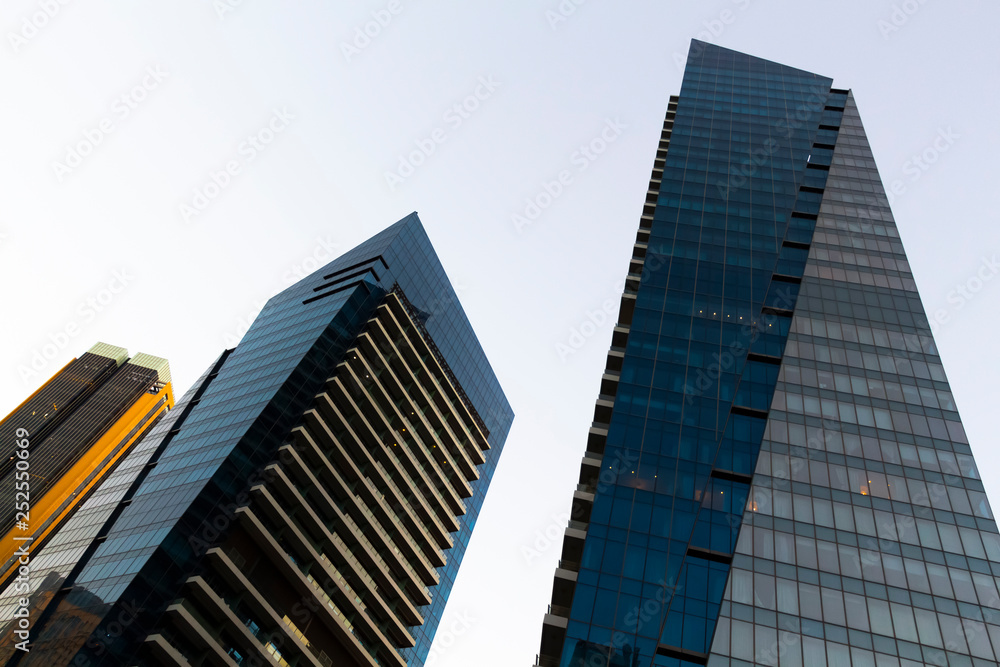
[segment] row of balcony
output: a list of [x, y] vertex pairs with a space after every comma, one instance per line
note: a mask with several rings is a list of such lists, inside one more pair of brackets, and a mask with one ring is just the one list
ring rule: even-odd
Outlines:
[[555, 573], [551, 603], [544, 618], [540, 653], [536, 658], [535, 667], [559, 667], [575, 589], [604, 454], [637, 295], [645, 268], [651, 229], [677, 107], [678, 97], [671, 96], [665, 119], [629, 268], [617, 323], [612, 334], [612, 342], [595, 407], [594, 420], [588, 433], [587, 448], [582, 460], [579, 483], [573, 495], [571, 519], [564, 533], [561, 557]]

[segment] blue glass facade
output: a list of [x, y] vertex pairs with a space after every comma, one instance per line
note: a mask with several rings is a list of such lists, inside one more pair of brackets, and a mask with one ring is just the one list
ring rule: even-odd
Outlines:
[[[943, 650], [949, 637], [955, 639], [955, 621], [936, 635], [928, 626], [926, 650], [900, 610], [904, 631], [887, 632], [913, 646], [873, 637], [866, 616], [864, 637], [848, 620], [869, 592], [860, 574], [862, 562], [889, 559], [892, 569], [923, 571], [925, 558], [943, 566], [947, 553], [917, 553], [877, 538], [903, 540], [898, 521], [909, 527], [910, 547], [918, 537], [912, 518], [926, 515], [928, 540], [935, 520], [926, 501], [909, 508], [901, 498], [910, 481], [895, 467], [891, 494], [882, 450], [863, 438], [897, 442], [894, 465], [906, 452], [927, 464], [941, 490], [918, 489], [921, 500], [956, 496], [966, 515], [949, 515], [949, 523], [965, 526], [982, 562], [957, 564], [990, 574], [987, 549], [995, 548], [997, 530], [979, 484], [945, 380], [851, 95], [822, 77], [694, 40], [679, 97], [670, 102], [582, 473], [539, 655], [541, 667], [728, 665], [901, 665], [900, 656], [933, 664], [974, 664]], [[899, 396], [933, 402], [933, 413], [889, 400], [877, 405], [867, 383], [890, 367], [913, 379], [896, 379]], [[814, 560], [820, 532], [830, 553], [853, 554], [857, 581], [835, 578]], [[845, 519], [826, 519], [835, 512], [849, 515], [852, 507], [878, 508], [887, 514], [866, 514], [867, 543]], [[879, 581], [877, 610], [915, 602]], [[973, 614], [980, 658], [986, 659], [989, 631], [981, 610]], [[786, 458], [792, 449], [799, 461], [790, 489], [788, 458], [773, 473], [774, 449]], [[797, 485], [796, 477], [816, 461], [816, 489]], [[795, 542], [812, 553], [811, 571], [795, 565]], [[864, 368], [857, 379], [833, 378], [840, 365]], [[756, 552], [757, 525], [771, 548]], [[836, 341], [799, 343], [804, 332]], [[915, 584], [930, 595], [929, 568]], [[940, 482], [943, 449], [952, 481]], [[843, 596], [849, 587], [853, 596], [845, 621]], [[803, 606], [788, 607], [794, 585]], [[775, 576], [785, 577], [782, 592], [775, 593]], [[955, 607], [944, 602], [935, 613], [952, 613]], [[776, 544], [780, 510], [781, 556]], [[844, 466], [834, 472], [817, 461]]]
[[[512, 420], [512, 412], [415, 212], [270, 300], [197, 403], [106, 538], [76, 576], [75, 590], [92, 602], [85, 608], [95, 622], [83, 628], [59, 622], [60, 611], [39, 633], [35, 647], [22, 664], [46, 664], [47, 651], [75, 641], [80, 655], [95, 664], [119, 664], [134, 655], [185, 578], [194, 572], [207, 547], [221, 540], [230, 524], [224, 509], [240, 498], [278, 451], [383, 299], [395, 287], [402, 290], [489, 433], [490, 448], [457, 533], [430, 605], [420, 610], [425, 623], [413, 631], [415, 645], [406, 652], [407, 665], [422, 665], [470, 536]], [[135, 607], [147, 610], [131, 619], [112, 640], [104, 640], [108, 624]]]

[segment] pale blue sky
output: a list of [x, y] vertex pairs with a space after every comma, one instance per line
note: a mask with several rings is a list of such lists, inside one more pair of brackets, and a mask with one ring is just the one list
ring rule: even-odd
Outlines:
[[[612, 330], [606, 321], [570, 356], [558, 351], [603, 303], [620, 295], [668, 96], [679, 91], [682, 63], [692, 36], [835, 78], [836, 87], [853, 88], [885, 183], [901, 182], [893, 207], [926, 309], [945, 313], [937, 340], [991, 499], [1000, 502], [1000, 462], [992, 423], [998, 400], [995, 332], [999, 329], [1000, 267], [989, 262], [1000, 250], [995, 198], [1000, 135], [997, 122], [1000, 6], [981, 2], [726, 0], [694, 3], [587, 0], [494, 3], [369, 0], [349, 4], [266, 0], [175, 0], [164, 2], [6, 0], [0, 21], [0, 181], [4, 194], [0, 218], [0, 413], [6, 413], [63, 364], [98, 340], [169, 358], [178, 390], [184, 390], [223, 348], [234, 343], [267, 296], [415, 209], [419, 212], [518, 416], [444, 620], [434, 666], [529, 665], [535, 659], [560, 541], [566, 516]], [[513, 222], [561, 171], [569, 172], [558, 196], [527, 227]], [[603, 134], [608, 144], [593, 160], [577, 150]], [[382, 23], [368, 43], [356, 37], [374, 14]], [[924, 170], [910, 159], [925, 152], [936, 161]], [[427, 153], [400, 167], [421, 144]], [[47, 354], [30, 373], [33, 354]]]

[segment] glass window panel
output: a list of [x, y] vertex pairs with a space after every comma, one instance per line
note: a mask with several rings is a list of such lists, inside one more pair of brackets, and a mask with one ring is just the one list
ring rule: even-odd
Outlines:
[[[824, 499], [813, 498], [814, 520], [818, 525], [831, 528], [835, 526], [833, 515], [832, 501]], [[998, 542], [998, 549], [1000, 549], [1000, 542]]]
[[881, 560], [881, 555], [879, 551], [868, 549], [860, 549], [862, 568], [865, 580], [873, 581], [879, 583], [885, 583]]
[[915, 545], [919, 545], [919, 539], [916, 527], [912, 516], [904, 515], [893, 515], [896, 526], [897, 539], [902, 542]]
[[940, 523], [937, 526], [941, 539], [943, 550], [960, 554], [964, 553], [961, 540], [956, 526], [950, 524]]
[[819, 461], [809, 461], [810, 471], [811, 483], [820, 486], [829, 486], [829, 475], [827, 465], [825, 462]]
[[886, 498], [890, 498], [889, 490], [886, 478], [883, 474], [869, 471], [867, 474], [868, 480], [869, 493], [877, 497]]
[[827, 664], [827, 660], [825, 644], [822, 640], [811, 637], [803, 636], [802, 640], [803, 652], [803, 661], [805, 665], [814, 666], [822, 666]]
[[736, 548], [736, 553], [753, 556], [754, 530], [753, 526], [744, 525], [740, 531], [739, 537]]
[[866, 426], [874, 428], [876, 425], [873, 408], [862, 405], [856, 405], [857, 419], [857, 423], [863, 426]]
[[844, 615], [844, 609], [842, 593], [836, 590], [827, 588], [821, 588], [824, 621], [838, 625], [846, 625], [846, 619]]
[[961, 619], [954, 616], [942, 614], [938, 614], [939, 625], [941, 629], [943, 642], [952, 650], [959, 653], [968, 653], [968, 646], [965, 639], [965, 630]]
[[731, 585], [731, 597], [732, 601], [748, 605], [754, 605], [753, 594], [753, 573], [739, 569], [732, 570]]
[[889, 636], [893, 636], [893, 628], [890, 614], [889, 603], [885, 601], [872, 598], [868, 598], [867, 603], [872, 632], [878, 634]]
[[817, 561], [815, 540], [804, 536], [796, 536], [796, 564], [802, 567], [817, 569]]
[[809, 524], [813, 524], [812, 499], [808, 496], [793, 494], [793, 499], [795, 520]]
[[772, 496], [772, 502], [773, 516], [788, 519], [793, 519], [792, 502], [791, 494], [786, 492], [778, 491], [773, 491]]
[[936, 509], [950, 511], [952, 510], [951, 505], [945, 485], [929, 482], [927, 484], [930, 505]]
[[938, 564], [926, 563], [926, 567], [931, 589], [933, 594], [943, 597], [951, 598], [953, 594], [947, 567]]
[[775, 560], [782, 563], [792, 564], [795, 562], [794, 545], [794, 535], [788, 533], [778, 532], [774, 532], [774, 539], [775, 547], [774, 556]]
[[731, 644], [732, 656], [736, 658], [749, 661], [753, 661], [753, 642], [754, 640], [753, 625], [742, 621], [732, 620], [732, 639]]
[[995, 648], [995, 651], [1000, 651], [1000, 626], [996, 626], [991, 624], [987, 624], [987, 630], [990, 637], [992, 646]]
[[[768, 475], [772, 475], [771, 468], [771, 452], [763, 451], [758, 454], [757, 466], [755, 468], [755, 474]], [[775, 401], [777, 401], [777, 397], [779, 392], [775, 392]], [[768, 436], [765, 433], [765, 440]]]
[[872, 651], [867, 650], [856, 647], [851, 647], [851, 653], [852, 667], [876, 667], [875, 656]]
[[997, 594], [997, 590], [994, 580], [991, 576], [976, 572], [970, 573], [979, 598], [979, 603], [983, 606], [993, 608], [997, 608], [1000, 601]]
[[947, 487], [947, 495], [954, 511], [965, 514], [972, 514], [972, 508], [964, 488]]
[[844, 597], [846, 617], [848, 626], [854, 629], [861, 630], [866, 632], [870, 631], [868, 620], [868, 612], [864, 596], [848, 593], [844, 593]]
[[986, 555], [977, 530], [969, 528], [959, 527], [959, 533], [961, 537], [963, 547], [966, 555], [978, 558], [985, 559]]
[[[954, 453], [937, 449], [937, 454], [940, 466], [942, 472], [953, 475], [960, 475], [961, 473]], [[948, 438], [946, 436], [938, 436], [944, 439]], [[925, 391], [925, 389], [921, 387], [921, 392]], [[931, 407], [937, 407], [936, 405]]]
[[837, 546], [835, 543], [817, 540], [817, 546], [819, 569], [839, 575], [839, 562]]
[[849, 468], [848, 470], [850, 491], [854, 493], [859, 493], [863, 495], [870, 495], [869, 482], [865, 471], [854, 468]]
[[789, 479], [790, 473], [788, 456], [783, 454], [771, 454], [771, 474], [774, 478], [785, 480]]
[[730, 652], [730, 619], [724, 615], [719, 617], [713, 642], [711, 648], [711, 652], [727, 656]]
[[855, 515], [856, 529], [858, 533], [871, 536], [877, 536], [873, 511], [869, 508], [858, 506], [854, 506], [853, 510]]
[[974, 656], [990, 660], [994, 660], [994, 655], [986, 627], [984, 623], [977, 621], [966, 619], [963, 621], [965, 637], [968, 643], [970, 652]]
[[937, 614], [931, 611], [915, 608], [914, 613], [921, 643], [939, 648], [944, 648], [938, 624]]
[[894, 555], [882, 553], [882, 560], [885, 573], [886, 584], [906, 589], [907, 583], [904, 570], [903, 561], [900, 557]]
[[890, 603], [893, 625], [896, 638], [917, 643], [919, 640], [911, 607], [895, 603]]
[[[790, 457], [790, 466], [791, 478], [793, 481], [809, 483], [809, 461], [806, 459], [798, 457]], [[810, 444], [815, 441], [809, 440]]]
[[859, 579], [863, 578], [860, 555], [857, 548], [841, 544], [838, 546], [841, 574]]
[[775, 628], [758, 625], [755, 625], [755, 632], [756, 647], [755, 654], [757, 664], [772, 666], [778, 665], [778, 649], [777, 632]]
[[851, 491], [851, 486], [848, 475], [847, 468], [843, 466], [830, 464], [828, 467], [830, 474], [830, 485], [832, 488], [844, 491]]
[[996, 562], [1000, 562], [1000, 535], [993, 533], [987, 533], [983, 532], [981, 536], [989, 560]]
[[850, 505], [834, 502], [835, 525], [838, 530], [842, 530], [855, 533], [853, 517], [853, 511]]
[[800, 614], [804, 617], [816, 620], [822, 620], [822, 613], [820, 591], [819, 587], [814, 585], [803, 583], [799, 583], [800, 594], [799, 599]]
[[896, 522], [892, 513], [876, 510], [874, 513], [877, 533], [879, 538], [884, 540], [897, 541], [897, 535]]
[[973, 514], [978, 517], [985, 518], [990, 520], [994, 519], [986, 494], [981, 492], [969, 490], [968, 494], [972, 507]]
[[774, 560], [774, 550], [772, 534], [771, 530], [755, 527], [754, 532], [754, 555], [759, 558], [764, 558], [770, 560]]
[[803, 667], [801, 640], [801, 636], [796, 633], [788, 631], [780, 631], [779, 663], [781, 667]]
[[885, 462], [901, 465], [901, 460], [898, 447], [896, 443], [892, 441], [884, 441], [880, 441], [880, 447], [882, 451], [882, 457]]
[[828, 667], [852, 667], [851, 662], [850, 650], [848, 646], [839, 643], [827, 642]]
[[910, 589], [925, 593], [930, 593], [931, 591], [925, 567], [923, 562], [907, 558], [903, 560], [908, 583]]
[[936, 525], [931, 521], [923, 519], [916, 519], [915, 524], [918, 531], [921, 546], [940, 550], [941, 546]]
[[770, 489], [766, 488], [756, 487], [753, 491], [753, 496], [751, 508], [754, 511], [769, 515], [772, 514], [772, 494]]
[[785, 579], [779, 578], [776, 581], [777, 599], [777, 610], [782, 613], [793, 615], [799, 615], [797, 582]]
[[978, 471], [974, 462], [974, 458], [968, 455], [958, 454], [956, 455], [962, 475], [975, 479], [979, 479]]
[[[902, 461], [902, 465], [913, 467], [921, 467], [919, 456], [917, 454], [917, 448], [913, 445], [909, 444], [899, 443], [898, 446]], [[891, 399], [895, 401], [899, 399]]]
[[954, 590], [955, 597], [959, 600], [970, 603], [977, 604], [978, 600], [970, 571], [953, 568], [948, 568], [952, 585]]

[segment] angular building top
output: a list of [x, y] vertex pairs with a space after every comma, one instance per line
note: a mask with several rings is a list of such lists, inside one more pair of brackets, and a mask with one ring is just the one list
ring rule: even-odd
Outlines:
[[541, 641], [540, 667], [736, 665], [995, 665], [1000, 653], [1000, 536], [979, 478], [852, 95], [823, 77], [694, 40], [679, 96], [670, 100], [584, 461]]
[[219, 660], [329, 665], [422, 665], [513, 419], [510, 407], [416, 214], [411, 215], [269, 300], [239, 345], [220, 359], [185, 399], [176, 421], [145, 448], [141, 474], [120, 482], [121, 500], [101, 523], [99, 543], [91, 546], [52, 599], [21, 665], [45, 664], [59, 656], [83, 656], [98, 665], [137, 660], [158, 664], [180, 664], [211, 654]]

